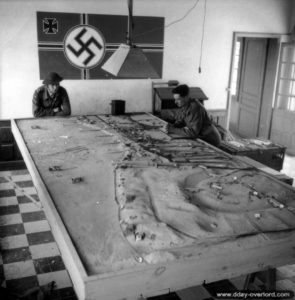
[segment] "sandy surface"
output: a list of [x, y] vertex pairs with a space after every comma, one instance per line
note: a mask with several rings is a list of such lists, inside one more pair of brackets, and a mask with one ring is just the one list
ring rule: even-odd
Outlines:
[[[234, 237], [295, 227], [294, 213], [291, 212], [294, 191], [254, 171], [218, 170], [195, 167], [172, 168], [168, 167], [155, 167], [160, 163], [167, 164], [167, 159], [145, 151], [137, 143], [124, 137], [124, 132], [151, 144], [156, 138], [163, 142], [169, 142], [169, 137], [153, 128], [138, 129], [133, 126], [131, 120], [123, 119], [116, 126], [124, 129], [119, 135], [115, 128], [106, 124], [103, 120], [93, 116], [86, 119], [76, 117], [20, 120], [17, 122], [31, 155], [72, 240], [89, 275], [105, 273], [157, 262], [180, 259], [186, 247], [198, 245], [203, 241], [223, 241]], [[285, 205], [282, 209], [275, 207], [273, 203]], [[73, 178], [82, 178], [81, 182], [73, 183]], [[121, 165], [135, 162], [132, 168]], [[50, 171], [55, 165], [62, 169]], [[143, 123], [150, 125], [144, 118]], [[153, 126], [161, 126], [157, 122]]]

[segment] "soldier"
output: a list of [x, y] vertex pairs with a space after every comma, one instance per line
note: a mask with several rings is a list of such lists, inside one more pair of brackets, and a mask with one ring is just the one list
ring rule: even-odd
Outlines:
[[43, 85], [37, 89], [34, 93], [33, 100], [33, 113], [34, 117], [55, 116], [65, 116], [71, 114], [71, 108], [69, 98], [66, 89], [60, 86], [60, 82], [64, 79], [61, 76], [54, 72], [49, 72], [43, 81]]
[[186, 85], [179, 85], [172, 90], [173, 96], [175, 100], [176, 105], [180, 108], [175, 114], [174, 118], [167, 120], [169, 122], [166, 127], [166, 133], [173, 133], [184, 137], [193, 138], [199, 138], [217, 147], [219, 146], [221, 141], [221, 137], [218, 131], [215, 126], [211, 122], [206, 110], [202, 104], [197, 100], [189, 98], [189, 87]]

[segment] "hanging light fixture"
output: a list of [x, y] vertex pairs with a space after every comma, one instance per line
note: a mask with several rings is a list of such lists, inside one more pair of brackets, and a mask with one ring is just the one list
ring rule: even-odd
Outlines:
[[105, 63], [102, 67], [102, 69], [113, 75], [118, 77], [129, 78], [160, 78], [158, 73], [150, 63], [148, 59], [140, 48], [132, 44], [132, 30], [134, 25], [133, 20], [133, 0], [128, 0], [128, 22], [126, 44], [121, 44], [119, 47]]

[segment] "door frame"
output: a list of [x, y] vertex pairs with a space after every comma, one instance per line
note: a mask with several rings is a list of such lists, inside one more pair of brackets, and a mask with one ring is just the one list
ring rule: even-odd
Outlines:
[[[236, 50], [236, 46], [238, 38], [254, 38], [277, 39], [279, 44], [279, 53], [281, 49], [281, 43], [285, 40], [287, 39], [288, 35], [286, 34], [282, 34], [262, 33], [240, 32], [234, 32], [233, 35], [232, 50], [230, 66], [230, 71], [227, 92], [227, 100], [226, 109], [227, 113], [226, 124], [226, 128], [229, 129], [230, 120], [231, 108], [232, 101], [231, 86], [233, 78], [234, 70], [234, 59]], [[279, 57], [276, 63], [275, 78], [275, 86], [276, 88], [277, 77], [279, 66]], [[275, 95], [275, 88], [272, 97], [272, 108], [274, 107]], [[271, 128], [271, 123], [270, 126]], [[270, 136], [270, 131], [269, 134]]]

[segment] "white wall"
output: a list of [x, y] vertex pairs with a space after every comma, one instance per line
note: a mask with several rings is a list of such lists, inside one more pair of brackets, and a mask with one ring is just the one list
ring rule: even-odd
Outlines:
[[[206, 104], [206, 108], [219, 109], [226, 109], [228, 79], [229, 75], [233, 36], [234, 31], [286, 34], [289, 30], [291, 5], [293, 0], [207, 0], [207, 11], [203, 51], [202, 74], [198, 73], [203, 16], [204, 0], [199, 0], [198, 4], [185, 19], [165, 29], [163, 73], [163, 80], [175, 79], [193, 86], [200, 86], [210, 99]], [[32, 96], [35, 89], [40, 85], [37, 44], [36, 11], [49, 11], [68, 12], [127, 15], [127, 0], [54, 0], [48, 1], [38, 0], [0, 0], [0, 118], [9, 118], [30, 117]], [[62, 85], [68, 89], [74, 114], [110, 113], [109, 103], [111, 99], [127, 99], [127, 111], [151, 111], [151, 80], [65, 80]], [[134, 15], [158, 16], [165, 17], [166, 25], [182, 17], [198, 0], [134, 0]]]

